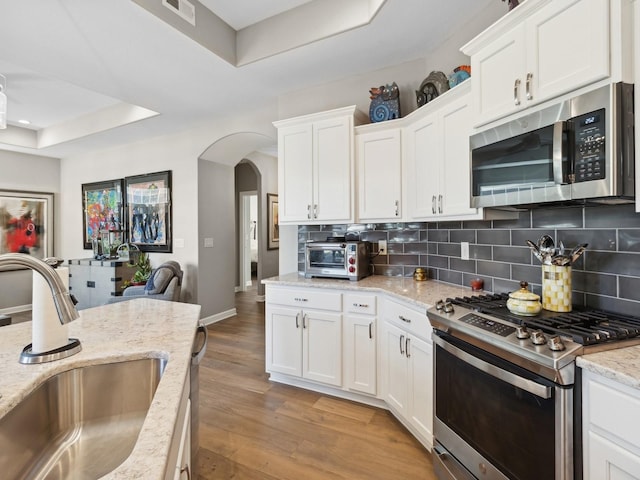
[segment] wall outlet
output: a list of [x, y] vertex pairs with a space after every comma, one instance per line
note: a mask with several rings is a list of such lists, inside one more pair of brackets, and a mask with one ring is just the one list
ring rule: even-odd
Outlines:
[[461, 242], [461, 259], [464, 260], [469, 260], [469, 242]]
[[378, 245], [378, 254], [381, 255], [386, 255], [388, 254], [387, 249], [387, 241], [385, 240], [379, 240]]

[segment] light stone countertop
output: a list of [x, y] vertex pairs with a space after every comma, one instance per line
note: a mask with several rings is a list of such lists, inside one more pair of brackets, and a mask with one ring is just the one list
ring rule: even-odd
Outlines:
[[616, 381], [620, 383], [640, 390], [640, 345], [595, 353], [582, 356], [577, 358], [577, 365], [584, 369]]
[[144, 299], [135, 300], [82, 310], [79, 319], [68, 324], [70, 337], [81, 340], [82, 351], [68, 358], [48, 363], [27, 365], [19, 364], [18, 358], [25, 345], [31, 343], [31, 321], [0, 328], [0, 364], [2, 371], [0, 378], [0, 418], [45, 380], [58, 373], [77, 367], [145, 358], [163, 358], [167, 360], [166, 367], [159, 383], [133, 452], [118, 468], [102, 478], [112, 480], [140, 478], [160, 480], [164, 478], [167, 459], [177, 419], [181, 397], [190, 367], [192, 347], [200, 313], [199, 305]]
[[307, 279], [302, 275], [294, 272], [289, 274], [274, 277], [262, 280], [263, 284], [299, 287], [309, 287], [335, 289], [345, 291], [370, 291], [376, 293], [384, 293], [391, 296], [419, 307], [429, 308], [435, 304], [438, 300], [450, 297], [455, 297], [475, 295], [488, 292], [473, 292], [470, 288], [448, 284], [432, 280], [416, 281], [411, 277], [396, 277], [377, 275], [366, 277], [358, 281], [351, 281], [342, 279], [320, 278]]

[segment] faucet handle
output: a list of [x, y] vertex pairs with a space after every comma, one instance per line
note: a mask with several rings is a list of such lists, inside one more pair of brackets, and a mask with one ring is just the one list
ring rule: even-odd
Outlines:
[[59, 266], [64, 263], [64, 259], [56, 257], [48, 257], [44, 259], [44, 262], [53, 268], [57, 268]]

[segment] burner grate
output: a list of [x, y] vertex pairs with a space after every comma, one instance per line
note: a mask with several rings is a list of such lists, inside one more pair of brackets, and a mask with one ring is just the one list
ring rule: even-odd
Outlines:
[[640, 336], [640, 318], [633, 317], [599, 310], [577, 309], [568, 313], [557, 313], [543, 310], [538, 316], [526, 317], [513, 314], [507, 309], [506, 304], [509, 294], [488, 294], [484, 295], [460, 297], [446, 299], [453, 304], [465, 307], [500, 319], [518, 325], [522, 325], [532, 329], [539, 329], [548, 334], [558, 335], [571, 338], [574, 342], [584, 345], [619, 341]]

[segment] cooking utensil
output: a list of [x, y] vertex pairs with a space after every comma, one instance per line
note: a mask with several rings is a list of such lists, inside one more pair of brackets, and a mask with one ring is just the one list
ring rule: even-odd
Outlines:
[[531, 241], [530, 240], [526, 240], [526, 242], [532, 251], [534, 255], [538, 260], [542, 262], [543, 261], [543, 257], [540, 252], [538, 246]]
[[588, 245], [588, 244], [577, 245], [569, 254], [570, 259], [570, 263], [576, 262], [578, 258], [583, 254], [586, 249]]

